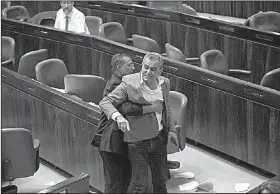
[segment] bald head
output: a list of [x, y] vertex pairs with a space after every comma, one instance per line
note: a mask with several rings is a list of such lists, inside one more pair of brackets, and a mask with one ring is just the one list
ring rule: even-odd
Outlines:
[[129, 55], [122, 53], [121, 54], [117, 54], [112, 57], [111, 62], [112, 69], [112, 73], [119, 75], [120, 77], [124, 77], [122, 76], [130, 74], [134, 73], [135, 67], [134, 69], [134, 65]]

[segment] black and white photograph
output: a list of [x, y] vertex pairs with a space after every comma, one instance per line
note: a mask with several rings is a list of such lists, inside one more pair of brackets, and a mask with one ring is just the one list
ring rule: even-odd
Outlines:
[[271, 1], [261, 0], [238, 0], [142, 1], [106, 1], [1, 1], [1, 193], [280, 193], [280, 0]]

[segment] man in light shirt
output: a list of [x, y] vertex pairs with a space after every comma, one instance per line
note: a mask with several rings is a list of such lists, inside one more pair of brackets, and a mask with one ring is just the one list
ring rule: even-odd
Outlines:
[[[171, 119], [171, 115], [168, 98], [170, 87], [170, 82], [167, 78], [160, 76], [163, 69], [163, 58], [157, 53], [149, 53], [144, 56], [141, 72], [124, 76], [120, 85], [100, 101], [99, 106], [108, 118], [117, 121], [117, 124], [120, 130], [124, 132], [124, 141], [127, 142], [129, 151], [129, 157], [132, 167], [132, 187], [133, 193], [146, 193], [148, 185], [148, 167], [150, 166], [153, 182], [154, 193], [167, 193], [166, 182], [169, 177], [167, 162], [167, 153], [166, 148], [168, 140], [173, 140], [174, 143], [178, 145], [178, 139], [174, 124]], [[139, 116], [127, 116], [126, 119], [121, 115], [115, 107], [127, 100], [129, 100], [135, 103], [143, 105], [149, 105], [160, 102], [163, 103], [163, 111], [153, 112]]]
[[61, 6], [61, 8], [62, 9], [58, 10], [54, 27], [55, 28], [67, 31], [70, 31], [78, 33], [90, 34], [87, 26], [85, 21], [85, 17], [83, 13], [76, 9], [73, 5], [74, 5], [74, 1], [62, 1], [60, 2]]

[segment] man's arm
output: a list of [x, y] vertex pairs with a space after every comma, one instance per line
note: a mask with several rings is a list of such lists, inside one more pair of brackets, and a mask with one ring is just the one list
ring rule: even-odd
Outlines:
[[56, 18], [55, 22], [54, 27], [55, 28], [59, 29], [59, 24], [60, 16], [58, 11], [57, 10]]
[[136, 104], [128, 100], [129, 101], [126, 101], [117, 107], [117, 109], [122, 115], [127, 116], [141, 116], [143, 113], [143, 109], [142, 105], [138, 104]]
[[82, 19], [81, 24], [83, 24], [84, 32], [85, 34], [90, 35], [90, 34], [89, 30], [85, 21], [85, 16], [83, 15]]
[[[167, 102], [168, 119], [167, 117], [169, 125], [169, 132], [176, 132], [177, 134], [177, 130], [175, 129], [175, 125], [172, 118], [172, 113], [170, 108], [169, 99]], [[169, 96], [170, 87], [170, 83], [169, 79], [166, 78], [166, 82], [167, 86], [168, 96]]]
[[113, 113], [120, 114], [118, 110], [115, 107], [128, 100], [127, 91], [127, 86], [125, 82], [121, 82], [121, 84], [116, 87], [113, 91], [106, 96], [103, 97], [99, 104], [100, 107], [104, 113], [109, 119], [112, 118]]
[[126, 83], [125, 82], [121, 82], [121, 84], [117, 86], [114, 90], [102, 99], [99, 104], [100, 107], [104, 113], [109, 119], [111, 118], [116, 121], [120, 130], [124, 132], [130, 130], [130, 126], [128, 121], [119, 113], [115, 107], [120, 104], [128, 100], [127, 87]]
[[163, 108], [162, 103], [157, 103], [150, 105], [142, 105], [134, 103], [128, 100], [117, 107], [117, 110], [119, 110], [119, 112], [125, 116], [140, 116], [144, 114], [155, 112], [159, 112], [162, 111]]
[[[140, 116], [147, 113], [156, 112], [162, 111], [163, 107], [162, 108], [162, 103], [158, 103], [150, 105], [144, 105], [133, 103], [132, 101], [128, 100], [126, 100], [126, 101], [117, 106], [116, 109], [124, 116]], [[112, 91], [119, 85], [117, 82], [107, 82], [103, 95], [104, 96], [106, 96]]]
[[[167, 107], [166, 107], [168, 112], [168, 116], [167, 120], [168, 119], [167, 123], [169, 123], [169, 127], [168, 140], [169, 141], [173, 142], [176, 146], [179, 146], [178, 132], [176, 127], [175, 126], [175, 125], [172, 118], [172, 113], [170, 107], [169, 100], [167, 99], [166, 98], [167, 102]], [[169, 79], [166, 78], [165, 80], [167, 85], [167, 89], [168, 95], [169, 96], [170, 87], [170, 83]]]

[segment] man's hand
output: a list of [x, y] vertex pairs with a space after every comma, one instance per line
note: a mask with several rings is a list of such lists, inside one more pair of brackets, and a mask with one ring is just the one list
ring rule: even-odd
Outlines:
[[162, 112], [163, 108], [163, 102], [162, 101], [158, 101], [151, 105], [153, 107], [153, 111], [156, 112]]
[[150, 113], [158, 112], [162, 112], [163, 108], [163, 103], [162, 101], [158, 101], [154, 103], [155, 104], [143, 106], [143, 114]]
[[116, 120], [117, 124], [119, 128], [122, 132], [125, 132], [130, 130], [129, 122], [121, 115], [117, 117]]
[[178, 146], [179, 144], [178, 136], [177, 133], [172, 131], [173, 132], [169, 132], [168, 137], [168, 141], [171, 141], [174, 145]]

